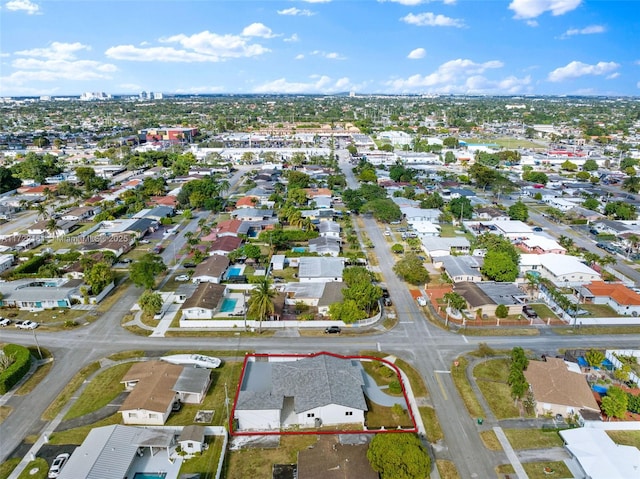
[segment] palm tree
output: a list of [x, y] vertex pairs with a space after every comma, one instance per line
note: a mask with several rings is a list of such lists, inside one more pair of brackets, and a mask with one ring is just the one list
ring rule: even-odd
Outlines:
[[289, 225], [295, 228], [302, 228], [304, 225], [304, 219], [302, 216], [301, 212], [299, 210], [295, 210], [289, 215], [288, 220]]
[[35, 206], [35, 210], [36, 210], [38, 214], [38, 218], [40, 218], [45, 219], [49, 217], [49, 213], [44, 203], [39, 203]]
[[271, 278], [265, 277], [259, 279], [254, 285], [254, 287], [251, 291], [248, 305], [248, 311], [252, 316], [256, 316], [259, 321], [259, 333], [261, 333], [261, 323], [269, 315], [273, 313], [275, 308], [273, 303], [276, 293], [272, 286]]
[[532, 298], [534, 298], [533, 294], [531, 293], [535, 290], [537, 290], [540, 283], [540, 278], [536, 275], [531, 272], [527, 272], [525, 276], [525, 277], [527, 281], [527, 287]]
[[605, 255], [605, 256], [599, 259], [598, 262], [601, 267], [604, 268], [607, 266], [612, 265], [617, 263], [617, 259], [611, 255]]
[[54, 218], [50, 218], [52, 219], [49, 219], [46, 225], [46, 229], [50, 234], [53, 238], [54, 237], [56, 236], [57, 228], [57, 222]]

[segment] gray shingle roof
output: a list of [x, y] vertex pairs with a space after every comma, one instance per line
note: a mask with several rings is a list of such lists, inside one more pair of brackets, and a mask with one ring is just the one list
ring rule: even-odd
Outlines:
[[334, 404], [366, 411], [367, 407], [363, 390], [364, 383], [362, 366], [358, 361], [338, 358], [324, 354], [298, 360], [267, 363], [253, 363], [246, 369], [236, 408], [242, 410], [281, 409], [285, 396], [294, 398], [294, 411], [298, 413], [319, 407]]
[[201, 393], [206, 385], [209, 383], [210, 377], [210, 370], [205, 368], [185, 367], [184, 368], [172, 389], [177, 392], [186, 393]]
[[341, 278], [344, 270], [344, 258], [330, 258], [308, 257], [301, 257], [299, 264], [299, 278], [326, 278], [328, 277]]

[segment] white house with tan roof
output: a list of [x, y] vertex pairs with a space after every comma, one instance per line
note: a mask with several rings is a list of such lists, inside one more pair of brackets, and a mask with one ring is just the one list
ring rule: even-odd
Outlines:
[[560, 414], [564, 417], [574, 414], [579, 414], [581, 410], [596, 412], [600, 410], [593, 393], [587, 382], [585, 375], [581, 373], [579, 365], [565, 362], [562, 358], [547, 357], [545, 361], [530, 361], [528, 366], [524, 373], [526, 379], [533, 394], [536, 404], [535, 408], [536, 416], [553, 415]]

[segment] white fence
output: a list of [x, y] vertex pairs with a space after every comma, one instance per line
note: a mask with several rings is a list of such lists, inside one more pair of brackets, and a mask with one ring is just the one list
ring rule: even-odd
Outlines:
[[[622, 369], [622, 362], [614, 355], [630, 356], [635, 357], [637, 361], [640, 356], [640, 350], [606, 350], [605, 355], [608, 360], [612, 363], [615, 369]], [[637, 374], [630, 370], [629, 377], [630, 381], [634, 382], [638, 385], [640, 385], [640, 379]]]
[[582, 427], [589, 428], [605, 430], [640, 430], [640, 422], [636, 421], [585, 421], [584, 426]]

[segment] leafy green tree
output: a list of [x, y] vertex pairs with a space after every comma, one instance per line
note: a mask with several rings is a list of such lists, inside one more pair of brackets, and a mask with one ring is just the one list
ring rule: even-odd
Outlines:
[[589, 172], [593, 171], [597, 171], [598, 167], [597, 162], [593, 159], [589, 159], [587, 160], [586, 160], [582, 167], [582, 170], [585, 171]]
[[460, 197], [451, 200], [448, 205], [448, 208], [452, 215], [456, 220], [467, 219], [471, 219], [473, 212], [473, 207], [469, 198], [465, 197]]
[[533, 171], [529, 171], [522, 174], [522, 179], [525, 181], [533, 182], [533, 183], [546, 185], [549, 181], [548, 177], [545, 173], [541, 172]]
[[626, 414], [628, 405], [628, 395], [621, 389], [612, 385], [607, 391], [606, 396], [602, 397], [601, 408], [602, 410], [608, 418], [614, 417], [617, 418], [624, 418]]
[[410, 284], [419, 285], [427, 283], [430, 281], [430, 276], [423, 264], [416, 254], [411, 252], [405, 254], [403, 258], [396, 263], [393, 268], [394, 272], [402, 279]]
[[147, 289], [152, 289], [158, 275], [166, 270], [166, 266], [160, 256], [152, 253], [148, 253], [144, 255], [137, 261], [131, 264], [130, 271], [130, 278], [135, 285], [143, 287]]
[[395, 254], [402, 254], [404, 253], [404, 249], [403, 245], [397, 243], [393, 245], [392, 244], [391, 251]]
[[519, 252], [510, 241], [510, 240], [501, 236], [489, 233], [484, 233], [476, 238], [475, 241], [474, 249], [483, 248], [487, 250], [487, 252], [494, 251], [502, 252], [508, 254], [511, 259], [516, 265], [519, 264]]
[[97, 262], [87, 271], [85, 271], [84, 278], [85, 282], [91, 287], [91, 291], [95, 295], [99, 294], [103, 289], [113, 281], [115, 277], [114, 273], [109, 264], [102, 262]]
[[448, 151], [445, 153], [444, 160], [445, 165], [448, 165], [456, 162], [457, 160], [456, 156], [455, 155], [452, 151]]
[[443, 139], [443, 146], [447, 148], [458, 148], [459, 146], [459, 141], [457, 138], [453, 137], [448, 137]]
[[639, 160], [633, 158], [627, 157], [620, 161], [620, 171], [624, 171], [629, 168], [632, 168], [638, 165], [639, 161]]
[[394, 150], [394, 149], [393, 145], [389, 143], [382, 144], [379, 148], [380, 151], [393, 152]]
[[508, 208], [508, 213], [511, 220], [527, 221], [528, 217], [528, 209], [526, 205], [520, 199], [518, 201]]
[[302, 172], [294, 170], [290, 170], [287, 174], [288, 186], [289, 189], [298, 188], [305, 189], [303, 188], [308, 188], [311, 183], [311, 179], [310, 176]]
[[590, 173], [585, 171], [581, 171], [577, 173], [576, 174], [576, 179], [583, 182], [589, 181], [591, 177]]
[[13, 176], [22, 179], [32, 179], [39, 183], [43, 183], [46, 177], [57, 175], [63, 171], [58, 162], [58, 158], [50, 154], [46, 154], [41, 156], [33, 152], [29, 152], [25, 156], [19, 163], [13, 165], [11, 169]]
[[438, 192], [433, 192], [425, 197], [421, 202], [420, 205], [421, 208], [434, 209], [439, 209], [444, 205], [444, 201]]
[[21, 186], [22, 183], [20, 179], [13, 176], [11, 170], [7, 168], [0, 166], [0, 194], [13, 190]]
[[329, 308], [329, 316], [334, 320], [339, 320], [349, 324], [355, 323], [356, 321], [367, 318], [366, 312], [358, 306], [358, 304], [352, 299], [345, 299], [344, 301], [330, 305]]
[[366, 168], [368, 169], [363, 169], [358, 176], [358, 179], [363, 182], [367, 182], [374, 183], [377, 181], [377, 176], [374, 169], [370, 168]]
[[614, 219], [625, 220], [631, 220], [636, 218], [636, 210], [634, 204], [626, 203], [622, 201], [615, 201], [613, 202], [608, 202], [605, 207], [604, 212], [605, 215], [614, 217]]
[[605, 358], [605, 354], [600, 350], [591, 349], [585, 354], [585, 358], [590, 367], [599, 367]]
[[499, 251], [488, 251], [484, 259], [484, 264], [480, 271], [491, 280], [501, 282], [514, 282], [518, 275], [518, 264], [514, 262], [508, 253]]
[[143, 312], [148, 316], [154, 315], [160, 312], [163, 304], [162, 296], [158, 293], [155, 293], [148, 289], [139, 297], [138, 303]]
[[370, 443], [367, 453], [367, 457], [373, 469], [380, 474], [381, 479], [421, 479], [427, 477], [431, 467], [431, 462], [428, 453], [416, 435], [410, 434], [377, 434]]
[[634, 176], [630, 176], [624, 180], [622, 184], [622, 188], [631, 193], [636, 193], [640, 192], [640, 177]]
[[261, 333], [261, 329], [262, 321], [274, 312], [274, 305], [273, 300], [276, 295], [276, 293], [272, 286], [272, 282], [270, 278], [266, 277], [261, 277], [254, 285], [254, 287], [251, 291], [248, 303], [248, 309], [247, 313], [252, 317], [259, 319], [259, 333]]
[[576, 171], [578, 168], [578, 166], [574, 163], [569, 160], [566, 160], [560, 165], [562, 170], [569, 171]]
[[508, 308], [503, 304], [501, 304], [496, 307], [495, 314], [497, 318], [503, 319], [507, 317], [508, 315]]
[[443, 294], [443, 298], [444, 300], [450, 308], [457, 311], [461, 311], [467, 307], [467, 303], [463, 296], [458, 293], [452, 292]]
[[398, 221], [402, 219], [402, 213], [398, 205], [388, 198], [377, 199], [367, 202], [362, 206], [361, 211], [366, 212], [371, 212], [378, 221], [389, 223], [393, 221]]
[[595, 211], [597, 210], [600, 205], [600, 202], [596, 199], [592, 197], [593, 198], [587, 198], [582, 204], [583, 207], [590, 210]]

